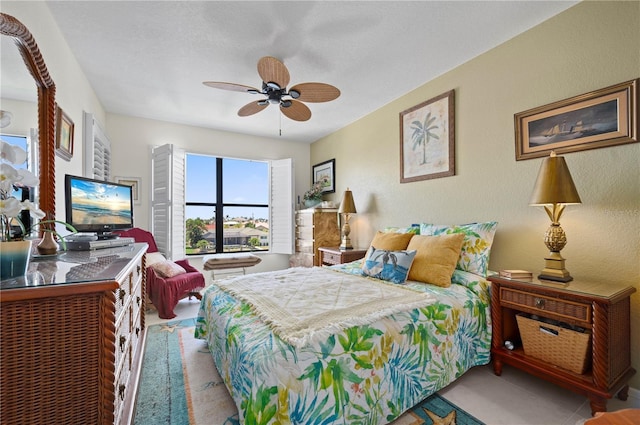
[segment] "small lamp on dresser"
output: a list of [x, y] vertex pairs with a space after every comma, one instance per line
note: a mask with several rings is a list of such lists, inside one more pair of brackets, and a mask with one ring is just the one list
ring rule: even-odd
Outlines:
[[558, 156], [552, 151], [550, 156], [543, 160], [530, 201], [531, 206], [543, 206], [551, 221], [551, 225], [545, 233], [544, 241], [546, 246], [550, 250], [549, 254], [545, 259], [545, 267], [538, 278], [543, 279], [564, 282], [568, 282], [573, 279], [565, 268], [565, 260], [560, 254], [567, 241], [564, 230], [560, 226], [559, 221], [566, 205], [582, 203], [566, 163], [564, 157]]
[[350, 228], [349, 223], [350, 215], [356, 213], [356, 209], [352, 193], [348, 187], [344, 193], [343, 198], [338, 211], [343, 217], [343, 225], [341, 231], [341, 239], [340, 250], [349, 250], [353, 249], [349, 236], [350, 232]]

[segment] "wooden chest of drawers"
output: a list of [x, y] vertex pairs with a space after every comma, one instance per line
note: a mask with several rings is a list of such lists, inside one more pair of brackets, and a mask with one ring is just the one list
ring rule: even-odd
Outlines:
[[[2, 346], [0, 353], [0, 395], [2, 402], [0, 421], [3, 425], [16, 424], [132, 424], [134, 404], [143, 355], [145, 320], [145, 262], [146, 244], [137, 244], [125, 253], [110, 255], [110, 248], [99, 252], [77, 252], [77, 262], [51, 260], [31, 263], [27, 277], [13, 281], [3, 280], [0, 292], [0, 339]], [[104, 259], [104, 268], [98, 267]]]
[[307, 209], [296, 211], [296, 228], [295, 253], [290, 260], [291, 266], [303, 266], [308, 267], [320, 265], [320, 256], [317, 248], [323, 246], [338, 246], [340, 243], [340, 233], [338, 225], [338, 215], [336, 210]]

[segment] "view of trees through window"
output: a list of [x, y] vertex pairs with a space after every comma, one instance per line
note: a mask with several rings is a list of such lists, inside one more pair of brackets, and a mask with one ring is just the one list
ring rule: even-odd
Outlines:
[[186, 254], [197, 254], [222, 252], [269, 251], [269, 167], [268, 162], [241, 160], [194, 154], [186, 154], [186, 174], [185, 191], [186, 243], [185, 250]]

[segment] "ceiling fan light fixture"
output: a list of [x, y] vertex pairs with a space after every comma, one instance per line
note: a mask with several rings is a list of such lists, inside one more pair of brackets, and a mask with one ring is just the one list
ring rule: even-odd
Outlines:
[[[238, 115], [244, 117], [253, 115], [263, 110], [270, 104], [279, 105], [283, 115], [290, 119], [297, 121], [308, 121], [311, 117], [311, 112], [304, 102], [326, 102], [334, 100], [340, 96], [340, 91], [335, 87], [329, 84], [314, 82], [302, 83], [295, 85], [287, 92], [290, 80], [289, 70], [280, 60], [270, 56], [264, 56], [258, 62], [258, 73], [262, 80], [261, 89], [234, 83], [211, 81], [206, 81], [202, 84], [212, 88], [254, 94], [262, 94], [266, 98], [251, 102], [238, 110]], [[286, 95], [290, 97], [285, 99]]]

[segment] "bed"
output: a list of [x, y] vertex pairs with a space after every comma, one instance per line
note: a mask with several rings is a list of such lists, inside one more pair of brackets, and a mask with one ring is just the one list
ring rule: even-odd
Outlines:
[[[464, 235], [465, 249], [458, 248], [446, 284], [431, 284], [411, 279], [417, 276], [410, 273], [418, 263], [415, 256], [407, 265], [407, 279], [398, 285], [392, 280], [398, 276], [383, 275], [387, 263], [401, 270], [404, 254], [419, 252], [405, 244], [403, 250], [386, 249], [385, 267], [373, 268], [374, 275], [363, 272], [374, 263], [377, 234], [365, 259], [346, 264], [327, 267], [298, 268], [233, 277], [215, 281], [203, 294], [195, 332], [196, 337], [206, 340], [217, 368], [238, 408], [240, 423], [253, 424], [289, 423], [310, 424], [387, 424], [430, 395], [445, 387], [474, 366], [487, 364], [490, 359], [491, 329], [489, 305], [489, 282], [485, 279], [488, 249], [483, 251], [484, 274], [468, 265], [477, 260], [478, 242], [473, 236]], [[335, 303], [330, 319], [325, 319], [327, 313], [315, 313], [316, 308], [322, 310]], [[438, 229], [431, 228], [431, 235], [437, 235]]]

